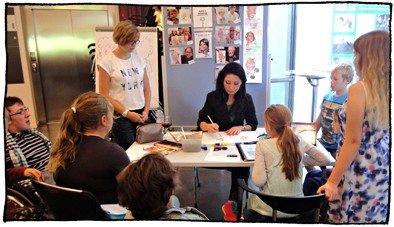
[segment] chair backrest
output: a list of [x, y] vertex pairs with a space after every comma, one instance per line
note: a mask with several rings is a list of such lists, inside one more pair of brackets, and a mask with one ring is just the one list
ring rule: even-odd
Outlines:
[[277, 215], [277, 210], [285, 213], [294, 214], [301, 214], [309, 212], [315, 210], [314, 217], [314, 222], [319, 222], [319, 216], [320, 208], [325, 200], [325, 194], [321, 194], [308, 196], [299, 197], [283, 196], [279, 196], [266, 194], [262, 192], [259, 192], [248, 187], [244, 180], [245, 179], [238, 179], [238, 183], [241, 188], [251, 193], [256, 194], [259, 198], [273, 209], [272, 221], [276, 221]]
[[34, 180], [32, 182], [38, 193], [42, 198], [45, 203], [51, 210], [56, 220], [108, 220], [109, 218], [105, 211], [101, 207], [96, 197], [91, 193], [87, 191], [68, 188], [58, 186]]

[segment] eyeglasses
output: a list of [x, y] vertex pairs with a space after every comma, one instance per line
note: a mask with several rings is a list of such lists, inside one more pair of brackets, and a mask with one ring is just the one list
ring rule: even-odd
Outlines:
[[15, 113], [13, 114], [9, 114], [10, 117], [16, 115], [23, 115], [27, 112], [29, 112], [29, 108], [25, 107], [22, 109], [21, 109]]
[[140, 40], [136, 40], [134, 41], [130, 41], [129, 44], [133, 46], [139, 44], [140, 42]]

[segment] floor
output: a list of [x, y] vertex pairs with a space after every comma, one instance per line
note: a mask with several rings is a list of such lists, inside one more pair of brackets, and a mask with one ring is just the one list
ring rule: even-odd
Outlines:
[[[227, 200], [230, 187], [230, 174], [227, 170], [222, 170], [202, 168], [198, 168], [200, 182], [200, 186], [198, 189], [198, 193], [197, 208], [206, 215], [212, 221], [223, 221], [223, 215], [221, 209], [222, 204]], [[179, 198], [181, 206], [194, 206], [194, 187], [193, 168], [179, 168], [180, 176], [182, 184], [180, 188], [175, 193]], [[60, 128], [59, 122], [54, 122], [48, 124], [39, 126], [38, 130], [44, 134], [54, 143]]]

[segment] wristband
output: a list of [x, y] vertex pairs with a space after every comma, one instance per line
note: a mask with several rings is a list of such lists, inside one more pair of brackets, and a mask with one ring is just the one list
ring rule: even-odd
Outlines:
[[124, 117], [127, 117], [127, 113], [130, 111], [126, 109], [121, 115]]

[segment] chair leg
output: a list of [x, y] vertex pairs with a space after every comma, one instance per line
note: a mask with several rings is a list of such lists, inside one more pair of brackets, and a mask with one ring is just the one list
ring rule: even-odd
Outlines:
[[200, 186], [199, 175], [198, 169], [196, 166], [194, 169], [194, 176], [197, 181], [197, 186], [200, 187], [201, 185]]
[[197, 167], [194, 167], [194, 194], [194, 207], [198, 209], [198, 203], [197, 205], [198, 197], [198, 188], [200, 184], [199, 185], [198, 171]]
[[277, 210], [273, 210], [272, 221], [275, 222], [276, 222], [277, 218]]
[[317, 223], [319, 222], [320, 208], [318, 208], [315, 210], [314, 217], [314, 222]]

